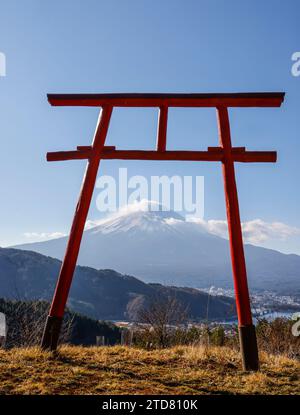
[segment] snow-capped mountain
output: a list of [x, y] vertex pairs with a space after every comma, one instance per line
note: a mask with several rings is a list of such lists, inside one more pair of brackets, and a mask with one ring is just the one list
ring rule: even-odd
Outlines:
[[[90, 266], [99, 269], [113, 269], [119, 272], [131, 274], [147, 282], [158, 282], [183, 286], [202, 287], [213, 285], [226, 288], [232, 287], [232, 280], [228, 240], [207, 232], [201, 223], [188, 221], [175, 212], [161, 210], [157, 211], [158, 206], [152, 203], [146, 202], [134, 205], [96, 223], [89, 223], [89, 227], [84, 233], [78, 264]], [[249, 282], [252, 287], [258, 289], [270, 289], [285, 292], [299, 290], [300, 265], [300, 256], [294, 255], [286, 255], [276, 251], [251, 245], [245, 245]], [[57, 258], [62, 259], [68, 238], [64, 237], [42, 242], [20, 245], [16, 248], [36, 251], [42, 254]]]

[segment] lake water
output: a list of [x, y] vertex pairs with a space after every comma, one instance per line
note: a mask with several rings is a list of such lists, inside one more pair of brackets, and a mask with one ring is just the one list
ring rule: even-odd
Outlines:
[[[271, 321], [277, 318], [284, 318], [291, 319], [293, 314], [297, 313], [296, 312], [295, 309], [294, 311], [286, 312], [275, 312], [267, 313], [263, 315], [260, 315], [259, 318], [261, 319], [263, 318], [269, 320], [267, 321]], [[217, 321], [213, 323], [222, 324], [238, 324], [238, 323], [237, 319], [231, 319], [233, 320], [229, 320]], [[253, 317], [253, 321], [255, 325], [257, 322], [257, 318], [255, 317]]]

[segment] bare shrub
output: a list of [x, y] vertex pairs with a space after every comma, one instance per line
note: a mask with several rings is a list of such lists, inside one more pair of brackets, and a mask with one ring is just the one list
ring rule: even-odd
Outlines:
[[[39, 345], [41, 340], [47, 315], [48, 315], [49, 304], [42, 301], [14, 301], [7, 305], [6, 303], [7, 332], [7, 336], [5, 346], [9, 348], [12, 347], [26, 347]], [[69, 339], [72, 327], [73, 316], [68, 312], [64, 321], [59, 342], [67, 342]]]
[[157, 347], [164, 348], [173, 344], [174, 334], [176, 337], [176, 329], [178, 329], [186, 323], [188, 318], [188, 312], [186, 307], [174, 297], [168, 296], [170, 297], [157, 297], [147, 306], [143, 307], [138, 314], [138, 321], [143, 325], [137, 336], [138, 336], [138, 341], [149, 347]]
[[300, 337], [293, 336], [292, 331], [292, 326], [294, 323], [294, 321], [283, 318], [277, 318], [271, 322], [265, 319], [259, 319], [256, 328], [257, 337], [258, 341], [259, 349], [271, 354], [280, 355], [284, 355], [290, 358], [300, 358]]

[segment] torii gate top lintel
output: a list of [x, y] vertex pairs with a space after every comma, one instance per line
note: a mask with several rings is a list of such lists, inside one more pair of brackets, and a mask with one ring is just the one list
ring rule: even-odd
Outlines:
[[48, 100], [51, 105], [56, 106], [94, 106], [101, 107], [106, 105], [110, 105], [116, 107], [158, 107], [162, 106], [173, 107], [216, 107], [220, 106], [231, 107], [280, 107], [284, 99], [285, 92], [251, 92], [249, 93], [111, 93], [89, 94], [48, 94]]
[[[96, 180], [100, 159], [150, 160], [218, 161], [222, 163], [226, 207], [232, 266], [243, 366], [244, 370], [258, 370], [259, 363], [255, 329], [253, 323], [248, 288], [236, 183], [234, 162], [276, 162], [277, 155], [275, 151], [246, 151], [245, 147], [232, 147], [228, 107], [280, 107], [286, 95], [282, 92], [260, 93], [206, 93], [202, 94], [152, 93], [72, 94], [48, 94], [48, 102], [54, 106], [89, 106], [102, 108], [93, 141], [91, 146], [78, 146], [76, 150], [47, 153], [47, 161], [54, 161], [81, 159], [88, 159], [87, 167], [73, 221], [65, 256], [63, 261], [46, 325], [42, 341], [42, 347], [55, 350], [57, 346], [61, 324], [77, 260], [83, 233]], [[168, 107], [215, 107], [217, 111], [217, 117], [219, 133], [219, 147], [210, 147], [205, 151], [166, 151], [167, 135]], [[157, 134], [156, 150], [117, 150], [112, 146], [105, 146], [105, 142], [112, 112], [114, 107], [159, 107], [159, 114]]]

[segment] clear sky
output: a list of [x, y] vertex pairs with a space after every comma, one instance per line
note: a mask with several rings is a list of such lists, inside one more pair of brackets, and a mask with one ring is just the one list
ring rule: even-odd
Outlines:
[[[85, 165], [84, 161], [48, 163], [44, 159], [47, 151], [68, 149], [90, 144], [98, 113], [96, 108], [53, 108], [47, 103], [46, 94], [50, 92], [223, 92], [286, 91], [286, 101], [281, 109], [235, 109], [230, 111], [233, 144], [251, 149], [278, 151], [278, 164], [240, 164], [236, 166], [242, 220], [249, 223], [258, 218], [270, 237], [261, 240], [262, 245], [300, 254], [300, 193], [299, 189], [300, 169], [300, 77], [292, 77], [292, 53], [300, 50], [300, 2], [296, 0], [150, 0], [59, 0], [0, 0], [0, 51], [6, 55], [6, 77], [0, 77], [0, 201], [0, 246], [29, 241], [25, 234], [68, 233]], [[103, 161], [100, 170], [103, 174], [117, 175], [119, 167], [127, 166], [129, 175], [138, 174], [148, 177], [152, 174], [205, 176], [205, 220], [225, 220], [224, 198], [220, 164], [215, 163], [133, 162]], [[214, 109], [170, 109], [168, 149], [204, 149], [209, 145], [217, 145], [217, 130]], [[118, 109], [114, 112], [107, 143], [122, 148], [153, 148], [155, 143], [157, 114], [155, 109]], [[96, 220], [100, 215], [93, 200], [89, 218]]]

